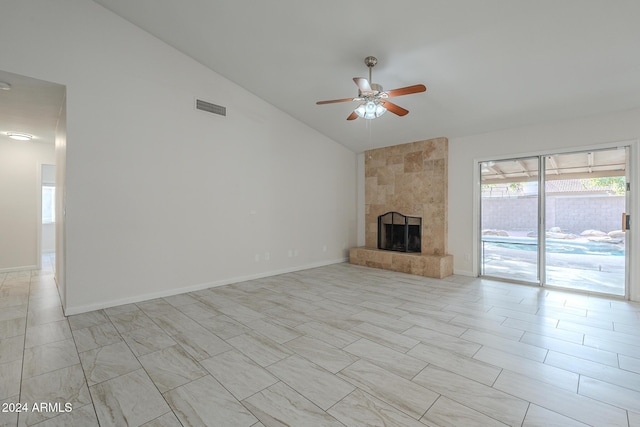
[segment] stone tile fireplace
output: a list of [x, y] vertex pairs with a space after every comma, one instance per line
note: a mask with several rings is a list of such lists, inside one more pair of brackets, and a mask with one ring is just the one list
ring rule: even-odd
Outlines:
[[[447, 253], [448, 141], [445, 137], [365, 151], [365, 246], [350, 249], [350, 263], [398, 271], [430, 277], [442, 278], [451, 275], [453, 271], [453, 257]], [[416, 217], [421, 219], [420, 232], [420, 252], [406, 252], [379, 249], [378, 217], [390, 212], [396, 212], [407, 217]]]

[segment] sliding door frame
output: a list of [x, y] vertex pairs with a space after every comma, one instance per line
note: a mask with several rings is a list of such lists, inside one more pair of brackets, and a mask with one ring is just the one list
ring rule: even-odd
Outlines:
[[[607, 297], [629, 299], [636, 301], [640, 300], [640, 284], [635, 287], [630, 286], [640, 277], [640, 263], [632, 263], [628, 261], [640, 252], [640, 242], [634, 229], [634, 224], [640, 224], [640, 220], [634, 220], [640, 211], [640, 199], [639, 195], [640, 179], [640, 172], [638, 168], [640, 164], [640, 149], [638, 140], [623, 141], [586, 146], [566, 147], [561, 149], [505, 155], [488, 156], [474, 159], [473, 190], [473, 224], [472, 267], [477, 277], [482, 275], [481, 266], [482, 259], [481, 232], [481, 187], [482, 183], [481, 174], [482, 163], [492, 161], [505, 161], [525, 158], [538, 157], [538, 222], [539, 230], [546, 230], [545, 223], [546, 196], [545, 185], [545, 156], [558, 155], [578, 152], [597, 151], [611, 149], [627, 149], [627, 156], [626, 180], [630, 185], [630, 189], [627, 193], [626, 206], [627, 214], [631, 214], [631, 226], [626, 239], [625, 292], [624, 298], [613, 295]], [[546, 268], [545, 233], [538, 231], [538, 275], [539, 283], [524, 283], [535, 286], [546, 287]], [[598, 293], [562, 288], [557, 289], [592, 294], [603, 295]]]
[[[481, 233], [478, 233], [476, 238], [477, 242], [477, 248], [476, 255], [478, 259], [478, 263], [476, 272], [480, 276], [498, 280], [507, 280], [514, 283], [536, 286], [540, 286], [542, 283], [540, 273], [541, 252], [540, 245], [544, 245], [544, 241], [538, 235], [536, 251], [536, 281], [509, 279], [491, 275], [483, 276], [483, 268], [484, 246], [482, 243], [482, 238]], [[537, 219], [536, 223], [539, 229], [541, 229], [540, 221], [544, 219], [544, 215], [540, 214], [545, 211], [541, 209], [541, 202], [540, 183], [540, 166], [544, 163], [539, 155], [532, 155], [528, 156], [523, 156], [494, 159], [488, 160], [498, 162], [521, 161], [525, 160], [536, 159], [537, 163], [537, 177], [536, 182], [538, 186], [537, 193]], [[482, 229], [482, 198], [481, 193], [482, 179], [481, 174], [482, 166], [482, 162], [479, 162], [476, 171], [478, 178], [478, 191], [477, 200], [478, 204], [477, 227], [478, 231]]]
[[545, 158], [548, 154], [538, 155], [538, 228], [537, 232], [538, 240], [538, 274], [539, 286], [543, 287], [546, 280], [546, 236], [544, 231], [546, 230], [546, 163]]

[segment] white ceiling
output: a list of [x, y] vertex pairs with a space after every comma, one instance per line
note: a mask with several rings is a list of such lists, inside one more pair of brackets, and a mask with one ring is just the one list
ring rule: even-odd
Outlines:
[[[233, 0], [94, 0], [327, 136], [358, 152], [371, 148], [442, 136], [454, 137], [531, 124], [611, 112], [640, 107], [640, 24], [640, 1], [636, 0], [449, 0], [367, 0], [288, 0], [266, 1]], [[388, 113], [375, 121], [345, 120], [355, 106], [350, 103], [317, 106], [315, 101], [356, 96], [358, 91], [351, 78], [358, 76], [366, 77], [368, 70], [363, 61], [370, 54], [379, 60], [373, 71], [373, 80], [388, 89], [423, 83], [428, 92], [395, 98], [396, 103], [411, 111], [405, 118]]]
[[0, 140], [11, 141], [5, 133], [10, 132], [25, 133], [33, 136], [33, 142], [54, 143], [56, 127], [65, 96], [65, 87], [61, 85], [27, 77], [0, 70], [0, 81], [11, 85], [10, 90], [0, 90]]
[[[253, 1], [241, 0], [94, 0], [308, 125], [357, 152], [372, 148], [441, 136], [457, 137], [524, 125], [586, 116], [640, 107], [640, 24], [640, 0], [482, 0], [398, 0], [394, 1], [302, 0]], [[373, 72], [373, 81], [389, 89], [424, 83], [428, 92], [395, 98], [395, 103], [411, 111], [405, 118], [388, 113], [376, 120], [345, 120], [357, 103], [315, 105], [320, 100], [357, 96], [357, 89], [351, 78], [368, 76], [364, 56], [375, 55], [379, 61]], [[30, 102], [37, 113], [26, 113], [26, 98], [19, 100], [18, 90], [0, 92], [0, 133], [45, 124], [40, 118], [56, 118], [65, 88], [55, 84], [42, 91], [41, 82], [31, 79]], [[14, 82], [14, 90], [20, 86], [20, 76], [0, 72], [0, 80]], [[22, 102], [19, 109], [7, 100]], [[50, 141], [55, 126], [48, 126]], [[28, 125], [25, 117], [38, 118]], [[40, 127], [28, 133], [38, 134]]]

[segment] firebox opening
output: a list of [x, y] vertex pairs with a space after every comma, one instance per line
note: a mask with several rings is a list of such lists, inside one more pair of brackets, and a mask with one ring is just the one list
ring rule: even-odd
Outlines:
[[378, 217], [378, 249], [406, 252], [421, 252], [421, 218], [406, 216], [396, 212], [389, 212]]

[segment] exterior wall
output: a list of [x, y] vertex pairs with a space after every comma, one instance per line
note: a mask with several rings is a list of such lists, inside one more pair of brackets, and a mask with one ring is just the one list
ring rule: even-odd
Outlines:
[[404, 215], [422, 217], [422, 235], [421, 250], [423, 254], [434, 255], [447, 255], [448, 142], [445, 137], [428, 140], [365, 151], [365, 246], [369, 248], [377, 248], [377, 222], [378, 216], [390, 211], [395, 211]]
[[[546, 229], [558, 227], [565, 233], [580, 234], [583, 230], [594, 229], [607, 232], [621, 229], [621, 215], [625, 210], [625, 196], [589, 197], [573, 197], [551, 196], [546, 199]], [[522, 198], [510, 198], [482, 199], [482, 229], [491, 229], [511, 231], [537, 231], [537, 197], [524, 197]]]
[[535, 231], [537, 228], [537, 219], [538, 205], [536, 197], [517, 198], [483, 199], [481, 208], [482, 210], [482, 229], [490, 229], [510, 231]]
[[[607, 232], [621, 229], [621, 216], [625, 209], [625, 196], [610, 196], [608, 197], [581, 197], [563, 198], [559, 197], [555, 198], [555, 217], [552, 226], [560, 227], [565, 232], [578, 234], [587, 229], [594, 229]], [[552, 218], [549, 214], [547, 218]]]

